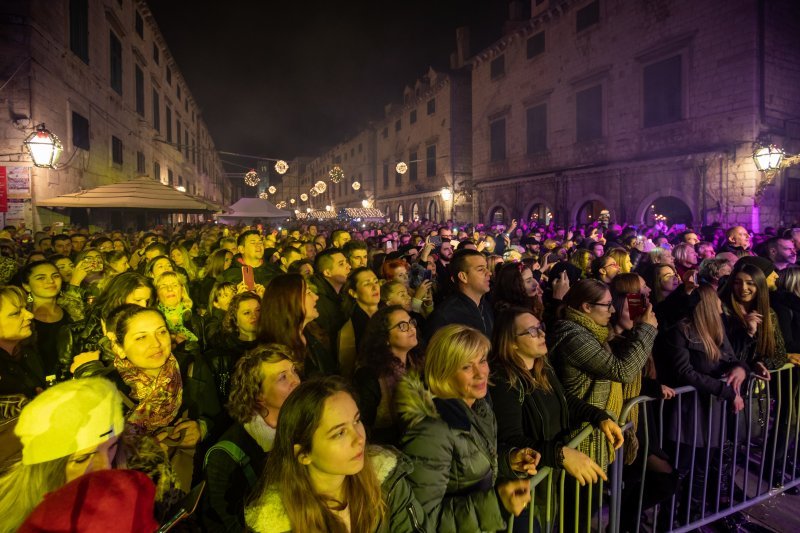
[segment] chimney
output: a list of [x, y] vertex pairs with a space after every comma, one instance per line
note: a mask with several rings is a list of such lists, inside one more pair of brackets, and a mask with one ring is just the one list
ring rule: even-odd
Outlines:
[[456, 29], [456, 68], [460, 68], [465, 65], [470, 56], [470, 36], [469, 27], [464, 26]]
[[508, 5], [508, 19], [505, 23], [503, 29], [503, 35], [507, 35], [514, 32], [524, 24], [529, 16], [525, 11], [527, 6], [520, 0], [511, 0]]

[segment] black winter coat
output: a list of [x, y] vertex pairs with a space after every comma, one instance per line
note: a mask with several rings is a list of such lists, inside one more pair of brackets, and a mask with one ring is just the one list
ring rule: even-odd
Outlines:
[[551, 369], [545, 369], [547, 377], [553, 391], [548, 392], [538, 388], [528, 394], [519, 388], [512, 387], [505, 375], [499, 372], [492, 376], [490, 390], [493, 406], [498, 428], [498, 443], [500, 448], [519, 448], [530, 447], [542, 454], [541, 465], [552, 467], [558, 467], [558, 449], [569, 441], [569, 434], [583, 422], [588, 422], [597, 427], [602, 421], [610, 418], [606, 412], [572, 396], [566, 397], [561, 384]]
[[771, 305], [777, 316], [781, 332], [782, 332], [787, 353], [800, 353], [800, 297], [794, 294], [781, 291], [770, 293]]

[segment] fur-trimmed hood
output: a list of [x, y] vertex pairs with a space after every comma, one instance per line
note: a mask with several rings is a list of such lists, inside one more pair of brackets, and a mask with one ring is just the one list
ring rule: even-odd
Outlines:
[[[273, 489], [269, 489], [252, 504], [245, 509], [245, 522], [249, 528], [258, 533], [285, 533], [291, 531], [291, 525], [279, 493]], [[367, 448], [367, 455], [385, 493], [393, 487], [397, 479], [405, 476], [413, 471], [413, 465], [410, 460], [395, 448], [370, 445]]]
[[408, 427], [413, 427], [426, 418], [439, 418], [440, 416], [435, 404], [433, 395], [424, 385], [418, 372], [414, 371], [410, 371], [397, 383], [395, 394], [395, 400], [396, 410], [404, 424]]

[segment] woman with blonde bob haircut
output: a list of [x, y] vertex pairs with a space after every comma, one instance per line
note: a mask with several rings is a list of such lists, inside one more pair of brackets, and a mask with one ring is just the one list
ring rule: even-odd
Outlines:
[[268, 457], [261, 486], [256, 490], [254, 499], [245, 510], [245, 520], [248, 527], [258, 533], [295, 531], [300, 532], [356, 532], [407, 533], [427, 531], [425, 514], [408, 485], [407, 480], [411, 467], [407, 459], [395, 451], [366, 444], [365, 432], [356, 403], [344, 382], [338, 376], [307, 381], [298, 386], [281, 407], [274, 446]]
[[425, 388], [419, 376], [409, 373], [398, 383], [396, 395], [397, 412], [408, 427], [401, 439], [401, 447], [416, 465], [409, 479], [415, 494], [436, 531], [493, 531], [505, 528], [503, 513], [508, 512], [518, 515], [530, 500], [528, 480], [516, 478], [521, 474], [534, 474], [540, 455], [530, 448], [517, 449], [510, 452], [498, 451], [496, 419], [487, 399], [489, 369], [487, 360], [490, 341], [476, 329], [461, 325], [449, 325], [439, 329], [432, 338], [426, 351], [425, 370]]

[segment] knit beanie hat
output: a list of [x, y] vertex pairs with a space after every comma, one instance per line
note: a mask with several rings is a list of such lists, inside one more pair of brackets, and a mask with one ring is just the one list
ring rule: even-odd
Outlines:
[[53, 492], [49, 493], [26, 520], [18, 531], [22, 533], [67, 533], [104, 533], [112, 531], [116, 533], [152, 533], [159, 528], [153, 513], [155, 490], [153, 482], [143, 473], [131, 470], [102, 470], [83, 475]]
[[104, 378], [84, 378], [60, 383], [44, 391], [22, 409], [15, 431], [23, 445], [22, 464], [29, 465], [42, 463], [68, 456], [78, 451], [97, 446], [123, 430], [122, 399], [114, 384]]
[[747, 264], [755, 266], [761, 270], [766, 278], [776, 271], [774, 263], [770, 260], [766, 258], [758, 256], [744, 256], [739, 259], [736, 264]]

